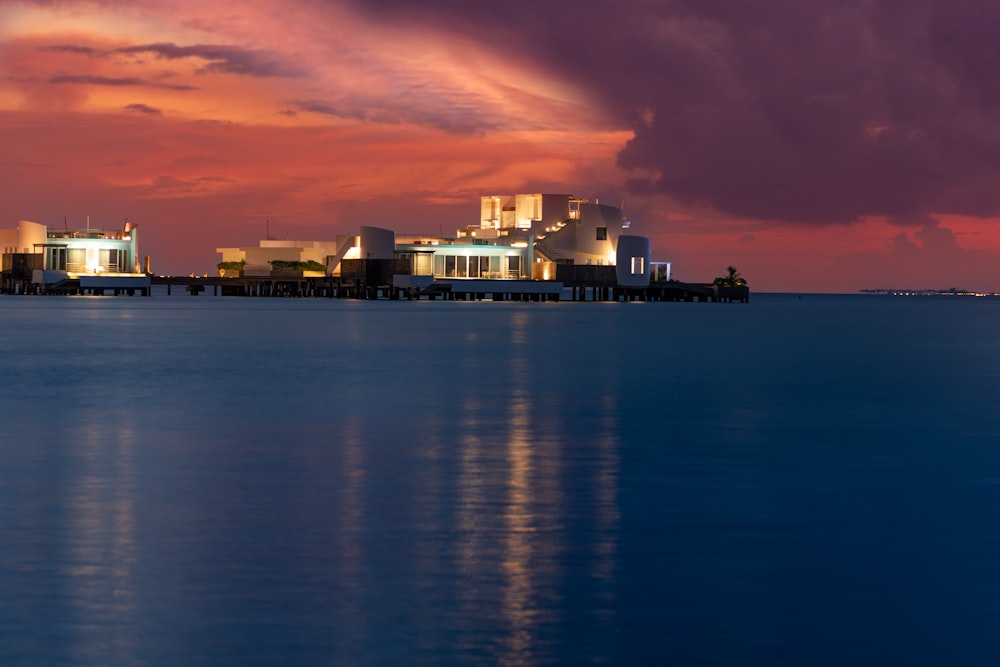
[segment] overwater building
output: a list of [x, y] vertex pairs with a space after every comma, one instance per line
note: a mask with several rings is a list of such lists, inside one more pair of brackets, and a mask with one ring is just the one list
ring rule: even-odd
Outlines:
[[660, 280], [669, 280], [669, 263], [652, 263], [649, 238], [627, 234], [630, 224], [620, 208], [561, 194], [482, 195], [479, 221], [458, 230], [454, 236], [403, 233], [372, 226], [362, 226], [357, 235], [339, 235], [335, 241], [290, 241], [262, 240], [258, 247], [218, 248], [224, 265], [244, 276], [268, 276], [276, 264], [292, 262], [324, 269], [312, 275], [342, 276], [352, 260], [397, 260], [396, 286], [423, 286], [435, 280], [501, 280], [542, 281], [557, 280], [559, 265], [613, 267], [620, 286], [639, 287], [649, 285], [651, 273]]
[[140, 264], [138, 249], [138, 225], [126, 220], [122, 229], [112, 230], [92, 228], [88, 222], [87, 228], [80, 230], [50, 229], [44, 224], [22, 220], [15, 229], [0, 230], [0, 245], [3, 249], [2, 280], [2, 291], [9, 293], [48, 292], [83, 293], [149, 293], [150, 277]]

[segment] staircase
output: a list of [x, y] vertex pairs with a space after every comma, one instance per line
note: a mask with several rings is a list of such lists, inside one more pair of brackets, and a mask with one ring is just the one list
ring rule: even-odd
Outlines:
[[348, 237], [338, 250], [336, 255], [327, 257], [327, 275], [340, 274], [340, 265], [342, 261], [351, 248], [356, 247], [358, 240], [358, 235], [353, 235]]

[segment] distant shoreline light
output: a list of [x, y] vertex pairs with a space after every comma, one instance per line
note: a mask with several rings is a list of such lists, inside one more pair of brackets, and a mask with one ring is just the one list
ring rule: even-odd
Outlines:
[[943, 289], [895, 289], [876, 288], [872, 289], [861, 289], [859, 293], [868, 294], [873, 294], [893, 296], [956, 296], [979, 297], [1000, 297], [1000, 293], [996, 292], [980, 292], [969, 290], [955, 288]]

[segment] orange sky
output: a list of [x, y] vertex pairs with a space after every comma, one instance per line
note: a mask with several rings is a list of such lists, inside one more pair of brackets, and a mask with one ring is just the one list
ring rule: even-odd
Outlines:
[[635, 232], [653, 238], [654, 260], [671, 260], [678, 279], [705, 282], [735, 263], [756, 289], [768, 291], [852, 291], [867, 287], [1000, 289], [995, 273], [1000, 243], [996, 218], [930, 210], [909, 219], [872, 215], [821, 223], [720, 213], [726, 206], [634, 186], [640, 167], [622, 168], [619, 154], [656, 115], [574, 77], [535, 53], [498, 48], [445, 22], [378, 21], [371, 13], [313, 2], [178, 2], [6, 3], [0, 6], [0, 171], [0, 228], [28, 219], [51, 225], [119, 227], [126, 216], [140, 225], [143, 248], [157, 273], [201, 273], [214, 269], [216, 247], [255, 244], [269, 228], [271, 236], [327, 240], [365, 224], [405, 231], [445, 231], [476, 222], [481, 193], [563, 192], [624, 204]]

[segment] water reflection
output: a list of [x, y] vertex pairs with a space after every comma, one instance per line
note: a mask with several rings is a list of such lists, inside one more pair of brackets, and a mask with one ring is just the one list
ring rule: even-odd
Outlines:
[[67, 485], [65, 504], [68, 513], [64, 536], [67, 551], [64, 567], [68, 596], [75, 617], [70, 626], [75, 655], [105, 659], [112, 658], [117, 664], [133, 664], [136, 660], [135, 595], [134, 568], [136, 556], [135, 494], [136, 484], [134, 453], [136, 438], [129, 413], [122, 412], [99, 422], [90, 420], [80, 426], [69, 442], [70, 451], [65, 453], [74, 463], [75, 476]]
[[607, 607], [597, 611], [606, 623], [612, 621], [611, 613], [614, 608], [614, 583], [616, 570], [617, 540], [620, 515], [618, 504], [618, 491], [620, 467], [619, 445], [617, 436], [619, 407], [616, 395], [607, 393], [601, 398], [602, 410], [596, 442], [597, 448], [597, 463], [593, 471], [593, 482], [595, 497], [595, 531], [593, 543], [595, 554], [592, 576], [605, 585], [603, 596]]
[[566, 609], [570, 597], [585, 610], [586, 623], [597, 632], [614, 621], [613, 607], [617, 557], [619, 456], [617, 400], [611, 390], [583, 418], [594, 422], [591, 428], [575, 423], [556, 393], [549, 390], [560, 369], [545, 368], [551, 351], [534, 339], [540, 327], [528, 311], [512, 312], [499, 352], [486, 364], [476, 336], [464, 335], [458, 358], [460, 362], [458, 416], [450, 425], [458, 450], [455, 511], [458, 585], [457, 591], [459, 640], [477, 636], [476, 630], [486, 626], [503, 630], [487, 643], [463, 643], [460, 650], [478, 654], [487, 649], [497, 664], [523, 666], [548, 662], [598, 635], [585, 629], [579, 638]]
[[536, 523], [531, 486], [532, 471], [531, 432], [528, 425], [529, 403], [525, 390], [515, 390], [509, 404], [508, 421], [509, 427], [507, 452], [509, 468], [504, 522], [506, 533], [505, 549], [501, 565], [505, 578], [502, 600], [503, 614], [508, 627], [500, 663], [506, 665], [533, 665], [531, 650], [535, 639], [533, 618], [534, 578], [541, 573], [533, 571], [540, 563], [533, 558], [533, 550], [530, 538]]
[[339, 577], [341, 584], [338, 598], [338, 613], [341, 621], [353, 627], [355, 631], [339, 634], [349, 644], [351, 653], [356, 653], [364, 635], [356, 624], [363, 623], [362, 614], [365, 604], [365, 598], [363, 565], [365, 552], [363, 540], [366, 530], [365, 503], [364, 498], [367, 475], [365, 465], [365, 453], [361, 421], [352, 414], [345, 419], [342, 435], [339, 445], [341, 459], [339, 463], [340, 474], [336, 484], [340, 487], [335, 548]]
[[[490, 306], [489, 327], [449, 304], [446, 326], [427, 327], [442, 339], [445, 353], [425, 364], [402, 347], [379, 348], [352, 383], [321, 399], [323, 383], [291, 369], [306, 352], [286, 341], [295, 354], [237, 379], [281, 391], [227, 388], [218, 396], [201, 391], [227, 372], [212, 353], [198, 360], [183, 392], [163, 392], [155, 418], [148, 412], [79, 414], [87, 429], [45, 463], [61, 483], [55, 549], [36, 549], [60, 574], [45, 609], [60, 613], [58, 661], [97, 664], [237, 664], [240, 659], [257, 664], [577, 664], [609, 656], [605, 634], [616, 622], [619, 526], [620, 408], [614, 386], [566, 379], [581, 378], [537, 314], [552, 310]], [[170, 368], [176, 357], [151, 347], [143, 351], [155, 368]], [[302, 387], [301, 402], [277, 399], [288, 386]], [[590, 359], [586, 372], [606, 377], [605, 361]], [[13, 505], [23, 507], [20, 496], [7, 491]], [[183, 415], [182, 427], [164, 415]]]

